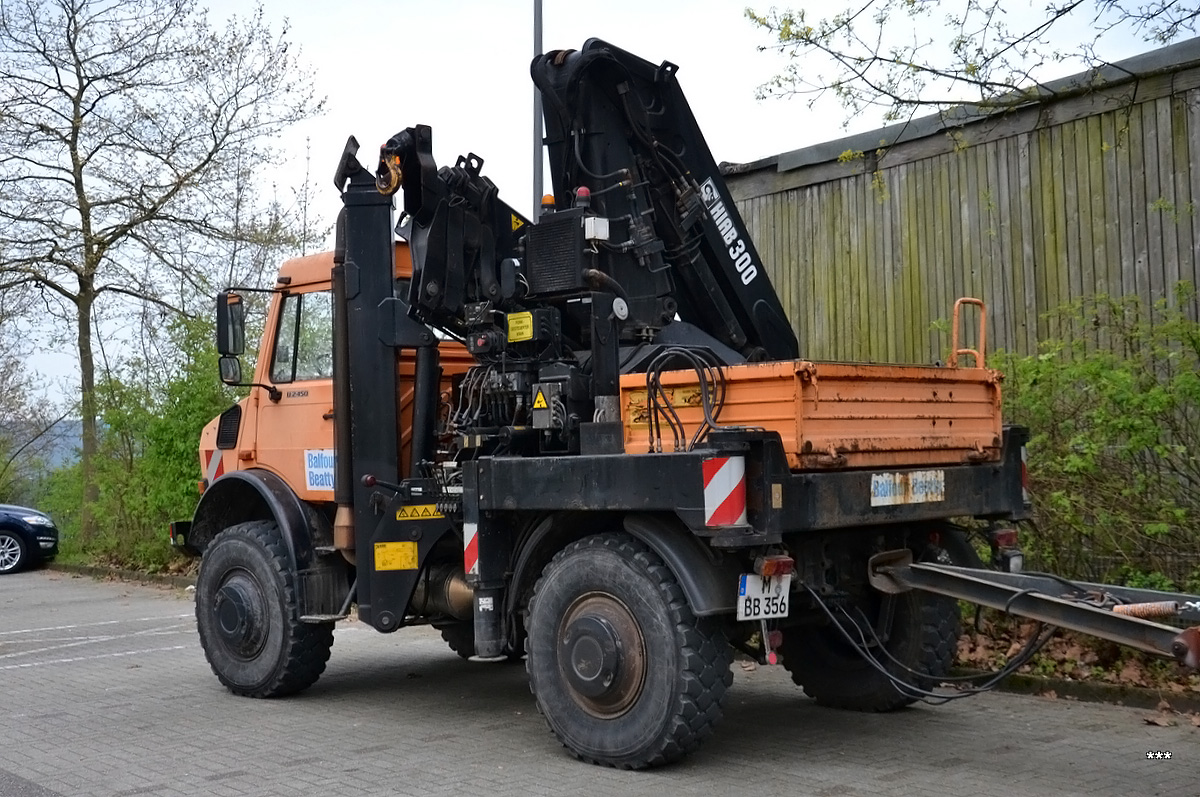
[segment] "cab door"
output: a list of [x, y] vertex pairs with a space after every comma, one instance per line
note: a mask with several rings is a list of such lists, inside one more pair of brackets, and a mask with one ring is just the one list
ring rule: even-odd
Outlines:
[[289, 293], [283, 297], [269, 361], [263, 377], [280, 391], [279, 401], [272, 401], [262, 396], [259, 403], [256, 458], [258, 466], [274, 471], [284, 478], [300, 498], [312, 501], [333, 501], [333, 481], [332, 296], [327, 286], [317, 286], [314, 290]]

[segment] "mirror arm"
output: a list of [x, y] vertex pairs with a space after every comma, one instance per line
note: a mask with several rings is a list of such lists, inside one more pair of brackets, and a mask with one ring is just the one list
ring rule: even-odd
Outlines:
[[235, 383], [225, 382], [224, 384], [229, 387], [259, 387], [265, 389], [268, 393], [268, 399], [274, 403], [278, 403], [282, 398], [282, 392], [276, 387], [272, 385], [260, 383], [245, 383], [239, 382]]
[[276, 387], [272, 385], [260, 383], [240, 383], [235, 385], [229, 385], [233, 387], [260, 387], [265, 389], [268, 393], [269, 400], [277, 404], [282, 398], [282, 392]]

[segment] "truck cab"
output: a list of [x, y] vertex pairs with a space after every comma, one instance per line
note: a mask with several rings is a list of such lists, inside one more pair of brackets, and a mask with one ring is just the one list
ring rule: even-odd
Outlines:
[[[333, 251], [286, 260], [281, 266], [270, 299], [248, 395], [204, 427], [200, 437], [201, 492], [226, 473], [257, 469], [279, 476], [302, 502], [331, 505], [334, 499], [332, 285]], [[452, 375], [465, 372], [473, 361], [463, 344], [447, 338], [439, 347], [447, 392]], [[398, 360], [397, 373], [401, 387], [398, 399], [403, 419], [411, 422], [414, 362], [411, 354]], [[413, 271], [406, 243], [396, 242], [394, 252], [396, 291], [402, 296]], [[402, 421], [401, 451], [408, 453], [411, 436], [410, 424]], [[202, 541], [193, 537], [193, 545]]]

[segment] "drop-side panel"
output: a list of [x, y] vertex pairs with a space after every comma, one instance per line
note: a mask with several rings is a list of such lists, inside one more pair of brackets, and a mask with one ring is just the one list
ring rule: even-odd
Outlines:
[[[725, 369], [726, 394], [718, 425], [760, 427], [779, 433], [791, 468], [798, 470], [895, 467], [999, 460], [1001, 447], [1000, 374], [990, 369], [829, 363], [792, 361], [732, 366]], [[621, 378], [622, 408], [627, 453], [645, 453], [651, 449], [651, 416], [645, 374], [630, 374]], [[689, 439], [703, 420], [701, 388], [693, 371], [663, 372], [660, 382]], [[662, 450], [675, 450], [675, 439], [666, 416], [660, 412]]]

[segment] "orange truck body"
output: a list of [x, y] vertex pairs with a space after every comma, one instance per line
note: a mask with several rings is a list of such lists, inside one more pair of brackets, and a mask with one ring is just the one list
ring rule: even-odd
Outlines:
[[[720, 425], [755, 427], [779, 433], [792, 470], [821, 470], [851, 468], [885, 468], [992, 461], [1001, 459], [1000, 373], [983, 367], [947, 368], [906, 365], [876, 365], [787, 361], [730, 366], [725, 369], [727, 388], [723, 410], [716, 420]], [[646, 375], [632, 373], [621, 378], [621, 402], [626, 454], [645, 453], [651, 450], [651, 411], [647, 403]], [[660, 381], [689, 438], [704, 420], [699, 383], [693, 371], [664, 372]], [[668, 433], [661, 443], [666, 448], [674, 444]]]
[[[727, 391], [718, 424], [762, 428], [779, 433], [792, 470], [908, 467], [994, 461], [1001, 459], [1001, 374], [974, 361], [971, 367], [821, 363], [800, 360], [739, 365], [724, 368]], [[333, 500], [332, 485], [311, 486], [306, 476], [306, 460], [311, 452], [331, 452], [333, 444], [332, 380], [316, 379], [286, 384], [279, 402], [270, 402], [264, 389], [256, 386], [240, 403], [242, 428], [237, 449], [220, 450], [217, 444], [220, 418], [212, 420], [202, 431], [199, 456], [206, 483], [231, 470], [260, 467], [281, 476], [302, 500], [320, 502]], [[669, 435], [658, 444], [652, 438], [645, 374], [632, 374], [621, 377], [621, 407], [626, 454], [647, 454], [658, 445], [667, 451], [674, 445]], [[279, 285], [291, 294], [329, 290], [333, 253], [325, 252], [286, 261], [279, 271]], [[703, 420], [700, 385], [693, 370], [664, 372], [660, 381], [689, 438]], [[407, 348], [398, 357], [401, 469], [406, 469], [412, 430], [414, 356]], [[475, 362], [461, 344], [449, 340], [440, 345], [443, 399], [448, 402], [454, 376], [465, 372]], [[271, 303], [253, 381], [269, 385], [270, 358], [282, 303]], [[405, 280], [412, 275], [407, 245], [396, 243], [396, 278]]]

